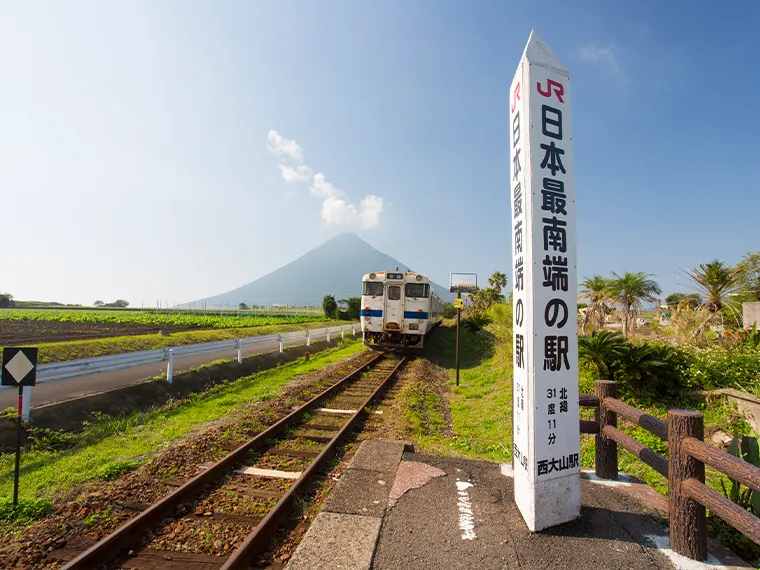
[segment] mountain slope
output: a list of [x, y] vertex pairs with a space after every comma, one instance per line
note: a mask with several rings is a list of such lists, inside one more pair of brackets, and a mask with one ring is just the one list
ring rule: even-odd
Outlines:
[[[395, 269], [410, 270], [406, 265], [377, 250], [353, 233], [344, 233], [333, 238], [288, 264], [252, 282], [231, 291], [196, 301], [195, 305], [205, 303], [209, 306], [224, 304], [236, 307], [240, 303], [260, 305], [283, 304], [298, 306], [321, 305], [324, 295], [331, 294], [338, 300], [361, 295], [361, 279], [364, 274], [374, 271], [386, 271]], [[445, 287], [432, 283], [438, 295], [447, 299], [451, 296]]]

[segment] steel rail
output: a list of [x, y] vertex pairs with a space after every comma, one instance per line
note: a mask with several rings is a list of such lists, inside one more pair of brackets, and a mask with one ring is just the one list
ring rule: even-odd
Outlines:
[[303, 487], [309, 484], [311, 480], [325, 461], [337, 448], [341, 440], [353, 427], [364, 414], [364, 410], [381, 391], [385, 389], [389, 381], [407, 360], [404, 356], [399, 362], [387, 375], [376, 389], [367, 398], [347, 422], [286, 492], [233, 554], [229, 557], [220, 570], [235, 570], [249, 567], [253, 558], [263, 550], [276, 530], [279, 523], [289, 512], [291, 502]]
[[223, 477], [242, 461], [248, 452], [257, 448], [277, 436], [324, 400], [329, 398], [369, 368], [384, 358], [381, 353], [371, 360], [361, 366], [238, 448], [154, 504], [76, 557], [63, 567], [63, 570], [90, 570], [112, 561], [130, 546], [137, 542], [145, 531], [153, 529], [163, 520], [173, 513], [178, 505], [190, 499], [201, 492], [205, 486]]

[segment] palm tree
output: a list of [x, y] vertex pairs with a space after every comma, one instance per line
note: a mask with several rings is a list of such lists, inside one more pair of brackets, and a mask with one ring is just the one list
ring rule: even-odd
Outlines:
[[[627, 338], [634, 328], [636, 315], [645, 302], [655, 302], [662, 291], [658, 284], [649, 277], [653, 275], [642, 272], [634, 273], [626, 272], [622, 277], [613, 272], [614, 277], [610, 282], [609, 290], [611, 295], [622, 309], [623, 315], [623, 335]], [[630, 325], [632, 321], [634, 326]]]
[[629, 386], [641, 396], [646, 385], [652, 382], [661, 381], [668, 373], [672, 363], [673, 353], [671, 348], [659, 348], [652, 345], [643, 344], [641, 345], [629, 344], [620, 356], [619, 362], [620, 370], [620, 375], [624, 377]]
[[614, 375], [615, 368], [615, 364], [626, 349], [628, 344], [619, 333], [615, 333], [607, 331], [603, 331], [587, 336], [581, 336], [578, 340], [579, 360], [596, 369], [600, 379], [605, 379], [612, 380]]
[[502, 290], [507, 284], [507, 277], [505, 274], [498, 271], [495, 271], [488, 280], [490, 287], [497, 290], [501, 294]]
[[698, 268], [692, 268], [683, 272], [698, 292], [703, 301], [700, 309], [707, 312], [707, 316], [698, 327], [695, 336], [703, 333], [708, 324], [726, 307], [738, 315], [737, 307], [738, 303], [733, 297], [742, 291], [745, 284], [745, 272], [742, 266], [730, 267], [717, 259], [705, 264], [700, 264]]
[[588, 323], [594, 316], [597, 321], [598, 328], [603, 330], [606, 311], [606, 303], [609, 298], [609, 279], [596, 274], [591, 277], [585, 278], [580, 284], [583, 288], [580, 293], [580, 297], [587, 301], [587, 308], [582, 325], [582, 333], [585, 334], [585, 330]]

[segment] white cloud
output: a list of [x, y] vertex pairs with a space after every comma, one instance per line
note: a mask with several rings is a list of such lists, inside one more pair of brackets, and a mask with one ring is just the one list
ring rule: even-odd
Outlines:
[[609, 45], [604, 47], [600, 47], [595, 42], [588, 45], [581, 47], [579, 51], [581, 58], [596, 63], [600, 63], [607, 66], [612, 74], [620, 74], [620, 67], [617, 59], [613, 51], [615, 49], [613, 45]]
[[[278, 156], [284, 155], [296, 161], [296, 166], [278, 164], [282, 178], [286, 183], [309, 182], [309, 193], [322, 201], [321, 217], [328, 224], [351, 226], [364, 229], [377, 227], [385, 204], [384, 198], [371, 194], [366, 195], [360, 202], [358, 207], [345, 199], [346, 193], [329, 182], [323, 173], [314, 174], [312, 169], [307, 165], [303, 163], [303, 152], [301, 147], [294, 141], [281, 136], [274, 130], [270, 130], [267, 139], [267, 147], [269, 151]], [[285, 194], [290, 197], [296, 193], [289, 189]]]
[[384, 198], [371, 194], [364, 197], [361, 202], [360, 205], [359, 217], [362, 228], [375, 228], [379, 223], [379, 217], [383, 210], [384, 204]]
[[285, 155], [300, 162], [302, 160], [303, 156], [302, 148], [293, 140], [288, 139], [282, 136], [274, 130], [270, 130], [267, 137], [267, 149], [278, 156]]
[[326, 180], [324, 174], [320, 173], [314, 175], [312, 183], [310, 187], [310, 192], [315, 196], [323, 199], [336, 198], [344, 195], [343, 191], [336, 188]]
[[353, 226], [364, 229], [370, 229], [378, 226], [379, 222], [379, 217], [383, 209], [383, 198], [373, 195], [368, 195], [361, 200], [359, 208], [354, 205], [347, 202], [344, 199], [333, 196], [325, 199], [322, 205], [322, 219], [328, 224]]
[[300, 165], [294, 168], [290, 166], [279, 164], [278, 166], [281, 172], [283, 180], [289, 183], [310, 180], [313, 174], [312, 170], [307, 165]]

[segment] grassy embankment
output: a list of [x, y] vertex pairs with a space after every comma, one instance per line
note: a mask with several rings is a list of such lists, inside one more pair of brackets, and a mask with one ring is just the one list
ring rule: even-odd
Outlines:
[[[512, 417], [512, 356], [511, 307], [505, 306], [484, 330], [475, 333], [462, 326], [460, 360], [460, 387], [454, 386], [455, 322], [448, 322], [437, 331], [426, 356], [442, 368], [444, 374], [440, 379], [417, 377], [401, 392], [408, 406], [406, 421], [408, 434], [424, 449], [445, 454], [452, 454], [495, 461], [511, 461]], [[699, 410], [705, 417], [705, 432], [710, 434], [718, 430], [728, 433], [750, 433], [750, 428], [733, 406], [722, 398], [709, 404], [685, 397], [660, 400], [650, 397], [634, 399], [621, 396], [627, 403], [665, 421], [668, 409], [681, 408]], [[619, 456], [619, 470], [641, 478], [663, 494], [667, 492], [667, 481], [651, 468], [621, 449]], [[621, 429], [658, 452], [667, 455], [667, 445], [649, 432], [620, 420]], [[594, 436], [582, 436], [582, 466], [594, 467]], [[579, 385], [580, 393], [593, 393], [594, 376], [581, 366]], [[708, 484], [720, 491], [720, 476], [708, 470]], [[593, 410], [582, 409], [583, 417], [593, 418]]]
[[[498, 340], [504, 333], [501, 327], [475, 332], [465, 327], [460, 330], [460, 387], [455, 387], [455, 360], [456, 322], [451, 320], [436, 330], [425, 355], [437, 365], [439, 374], [419, 374], [403, 388], [401, 396], [408, 404], [406, 415], [407, 435], [413, 439], [420, 449], [447, 455], [453, 455], [497, 461], [511, 460], [512, 406], [512, 346]], [[508, 321], [511, 322], [511, 307], [504, 307], [509, 310]]]
[[39, 344], [39, 353], [38, 358], [40, 363], [57, 362], [115, 354], [172, 347], [184, 345], [275, 334], [332, 326], [347, 325], [346, 321], [323, 321], [297, 324], [282, 324], [240, 328], [204, 330], [181, 332], [169, 335], [153, 334], [113, 337], [98, 339]]
[[[233, 383], [220, 385], [202, 394], [193, 395], [182, 401], [115, 419], [105, 419], [88, 426], [82, 434], [76, 434], [77, 441], [74, 446], [63, 451], [50, 450], [47, 445], [25, 452], [22, 458], [20, 493], [25, 498], [51, 498], [89, 481], [112, 478], [120, 472], [136, 468], [176, 441], [183, 439], [207, 422], [231, 416], [239, 412], [241, 408], [274, 397], [283, 386], [296, 376], [312, 372], [363, 350], [361, 341], [346, 338], [339, 346], [313, 355], [308, 362], [302, 358], [279, 367], [243, 378]], [[14, 454], [5, 454], [0, 457], [0, 497], [8, 497], [12, 493]]]

